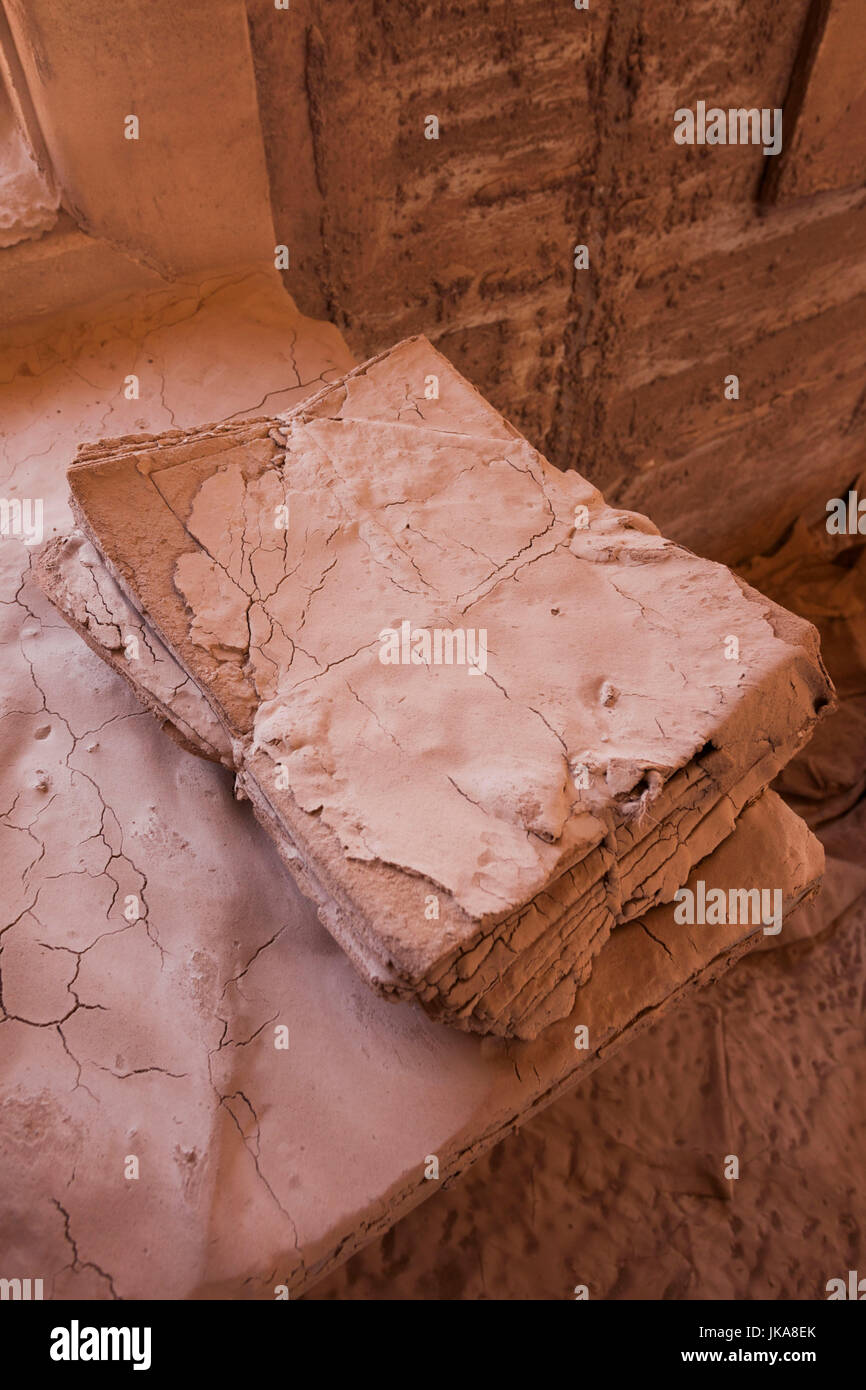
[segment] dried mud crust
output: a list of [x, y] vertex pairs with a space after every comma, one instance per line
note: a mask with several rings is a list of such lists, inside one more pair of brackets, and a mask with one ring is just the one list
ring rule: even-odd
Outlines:
[[[481, 1031], [529, 1037], [566, 1012], [614, 926], [672, 897], [691, 869], [730, 834], [740, 813], [803, 745], [832, 696], [813, 630], [715, 566], [665, 541], [645, 518], [612, 510], [581, 476], [554, 471], [423, 339], [412, 339], [373, 360], [281, 418], [102, 445], [82, 452], [69, 477], [78, 520], [143, 626], [177, 662], [177, 690], [199, 693], [205, 723], [217, 719], [223, 736], [190, 735], [191, 705], [178, 726], [188, 745], [226, 762], [226, 741], [243, 791], [333, 932], [371, 984], [398, 997], [417, 997], [436, 1018]], [[382, 666], [376, 634], [408, 617], [416, 630], [470, 625], [489, 634], [488, 668]], [[135, 673], [147, 701], [171, 723], [171, 707]], [[743, 655], [726, 661], [725, 642], [734, 630]], [[438, 400], [423, 395], [431, 375], [440, 383]], [[287, 503], [287, 526], [274, 528], [273, 514]]]

